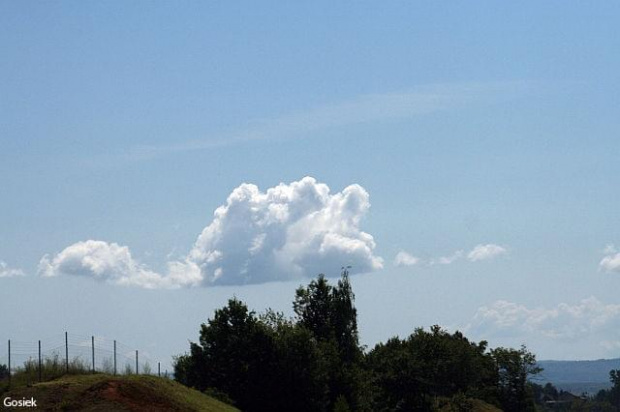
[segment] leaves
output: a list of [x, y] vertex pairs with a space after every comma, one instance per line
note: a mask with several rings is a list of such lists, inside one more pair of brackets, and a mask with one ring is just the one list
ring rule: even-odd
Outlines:
[[[471, 398], [478, 398], [502, 407], [507, 411], [526, 410], [533, 404], [526, 378], [539, 372], [534, 355], [523, 346], [519, 349], [498, 348], [489, 351], [487, 341], [471, 342], [460, 332], [449, 333], [436, 324], [426, 331], [418, 327], [407, 339], [391, 338], [365, 354], [359, 344], [354, 294], [346, 270], [336, 285], [330, 285], [325, 276], [320, 275], [306, 286], [297, 289], [293, 305], [296, 316], [292, 320], [270, 309], [259, 316], [238, 299], [230, 299], [225, 307], [216, 310], [213, 318], [201, 325], [199, 341], [190, 343], [190, 352], [175, 358], [175, 378], [186, 385], [220, 394], [233, 400], [236, 406], [245, 411], [382, 411], [431, 410], [441, 398], [458, 409], [468, 406]], [[620, 379], [618, 372], [611, 379]]]

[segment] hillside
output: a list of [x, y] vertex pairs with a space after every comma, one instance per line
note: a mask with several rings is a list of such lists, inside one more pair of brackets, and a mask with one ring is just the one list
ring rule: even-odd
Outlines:
[[544, 370], [539, 377], [541, 382], [551, 382], [558, 388], [578, 394], [585, 392], [592, 394], [601, 389], [606, 389], [610, 387], [609, 372], [613, 369], [620, 369], [620, 358], [615, 359], [609, 359], [578, 361], [559, 361], [553, 360], [539, 361], [538, 363]]
[[37, 402], [38, 410], [51, 411], [51, 410], [100, 412], [109, 411], [129, 411], [133, 412], [160, 411], [233, 412], [237, 409], [214, 399], [201, 393], [170, 380], [149, 376], [113, 376], [99, 374], [95, 375], [84, 375], [68, 376], [52, 381], [36, 384], [32, 386], [15, 388], [3, 394], [3, 398], [10, 397], [17, 400], [34, 398]]
[[502, 412], [500, 409], [481, 400], [475, 399], [470, 399], [458, 401], [451, 400], [444, 398], [440, 398], [435, 406], [438, 412], [450, 412], [462, 410], [466, 410], [470, 412]]

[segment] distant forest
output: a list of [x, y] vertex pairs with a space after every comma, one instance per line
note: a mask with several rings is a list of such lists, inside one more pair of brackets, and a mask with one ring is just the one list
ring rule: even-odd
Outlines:
[[291, 319], [271, 310], [258, 315], [237, 298], [230, 299], [226, 307], [216, 310], [213, 318], [199, 328], [199, 342], [192, 342], [188, 352], [175, 358], [175, 380], [232, 404], [244, 411], [335, 411], [381, 412], [386, 411], [536, 411], [553, 410], [620, 411], [620, 370], [610, 370], [611, 389], [599, 391], [594, 397], [577, 396], [559, 390], [549, 383], [543, 386], [533, 382], [531, 378], [542, 372], [533, 353], [526, 348], [489, 348], [486, 341], [471, 342], [460, 332], [450, 333], [438, 326], [432, 326], [428, 331], [418, 328], [407, 338], [394, 337], [368, 350], [359, 344], [354, 294], [345, 269], [337, 285], [331, 285], [323, 275], [297, 290], [293, 302], [295, 317]]

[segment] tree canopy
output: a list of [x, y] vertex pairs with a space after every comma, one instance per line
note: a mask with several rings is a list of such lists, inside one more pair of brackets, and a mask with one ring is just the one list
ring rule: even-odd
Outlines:
[[345, 269], [335, 286], [322, 275], [296, 290], [293, 305], [295, 317], [288, 319], [282, 314], [269, 310], [259, 316], [236, 298], [230, 299], [225, 307], [216, 310], [213, 318], [201, 325], [198, 342], [192, 342], [188, 353], [177, 357], [175, 363], [175, 379], [187, 385], [231, 401], [243, 411], [412, 411], [437, 410], [445, 400], [460, 411], [473, 398], [479, 399], [507, 410], [527, 410], [533, 406], [532, 390], [528, 385], [528, 377], [541, 371], [536, 367], [535, 356], [524, 347], [517, 349], [489, 349], [486, 341], [471, 342], [460, 332], [450, 333], [436, 325], [427, 330], [418, 327], [405, 339], [394, 337], [365, 352], [359, 343], [355, 299], [348, 274]]

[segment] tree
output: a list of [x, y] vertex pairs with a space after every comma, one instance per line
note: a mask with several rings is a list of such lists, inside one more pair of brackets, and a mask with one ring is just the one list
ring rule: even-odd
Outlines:
[[428, 410], [431, 404], [424, 391], [424, 383], [421, 371], [422, 367], [412, 354], [409, 346], [406, 341], [395, 337], [390, 339], [385, 343], [378, 343], [366, 357], [366, 366], [371, 372], [373, 388], [372, 395], [372, 407], [376, 412], [399, 411]]
[[250, 410], [266, 396], [264, 391], [263, 372], [268, 369], [275, 356], [270, 336], [252, 311], [249, 311], [246, 305], [237, 299], [230, 299], [226, 307], [216, 310], [214, 318], [201, 325], [199, 343], [190, 343], [190, 353], [177, 358], [175, 366], [175, 375], [180, 382], [203, 391], [208, 388], [214, 388], [224, 393], [234, 400], [237, 406], [244, 410]]
[[175, 379], [184, 384], [232, 400], [234, 404], [244, 411], [325, 411], [328, 403], [327, 399], [326, 368], [318, 343], [310, 331], [272, 311], [258, 317], [237, 299], [231, 299], [226, 307], [216, 310], [214, 318], [201, 325], [199, 343], [190, 343], [190, 353], [175, 358]]
[[293, 306], [297, 317], [297, 323], [311, 332], [318, 342], [328, 368], [329, 407], [333, 409], [339, 396], [344, 396], [347, 403], [353, 410], [363, 410], [365, 406], [364, 396], [365, 392], [363, 388], [365, 380], [364, 373], [361, 364], [363, 353], [359, 345], [357, 323], [357, 313], [354, 303], [355, 298], [350, 283], [347, 269], [343, 268], [342, 276], [335, 287], [330, 285], [324, 275], [320, 274], [316, 280], [312, 280], [308, 286], [298, 288]]
[[0, 364], [0, 380], [2, 380], [9, 377], [9, 371], [7, 365], [4, 364]]
[[430, 327], [430, 333], [419, 328], [406, 340], [410, 350], [421, 366], [426, 387], [426, 391], [435, 396], [451, 396], [459, 392], [466, 392], [481, 389], [493, 380], [491, 359], [485, 355], [487, 342], [483, 341], [478, 344], [471, 342], [458, 330], [452, 335], [437, 325]]
[[[471, 398], [481, 399], [501, 407], [506, 411], [529, 411], [535, 407], [528, 377], [539, 372], [534, 355], [523, 346], [520, 350], [501, 348], [488, 351], [486, 341], [470, 342], [461, 332], [449, 333], [436, 325], [426, 331], [418, 327], [406, 340], [395, 337], [377, 345], [366, 356], [359, 344], [355, 300], [347, 272], [343, 269], [342, 278], [332, 286], [322, 274], [305, 286], [297, 289], [293, 306], [296, 316], [290, 320], [271, 310], [259, 316], [238, 299], [230, 299], [225, 307], [216, 310], [213, 318], [200, 326], [199, 342], [191, 342], [189, 352], [175, 358], [175, 379], [187, 385], [212, 394], [221, 399], [229, 399], [243, 411], [292, 411], [309, 412], [358, 411], [423, 411], [447, 405], [452, 409], [466, 410], [472, 405]], [[610, 374], [617, 395], [620, 390], [620, 370]], [[537, 386], [539, 393], [553, 388]]]
[[545, 407], [547, 402], [552, 401], [558, 401], [560, 393], [556, 387], [552, 383], [548, 382], [543, 386], [534, 382], [528, 382], [528, 387], [532, 397], [533, 401], [540, 407]]
[[438, 397], [470, 396], [494, 401], [490, 389], [494, 384], [494, 364], [486, 351], [487, 342], [483, 341], [477, 344], [469, 341], [458, 331], [452, 335], [435, 324], [429, 332], [418, 327], [407, 339], [392, 338], [385, 344], [378, 344], [366, 357], [368, 367], [372, 372], [373, 381], [375, 385], [374, 410], [426, 410], [430, 408], [433, 400]]
[[496, 364], [498, 396], [502, 407], [506, 412], [517, 411], [524, 411], [535, 410], [533, 397], [528, 387], [528, 378], [541, 372], [543, 369], [537, 366], [535, 355], [527, 350], [524, 344], [519, 350], [503, 348], [502, 347], [491, 350], [491, 355]]
[[342, 276], [337, 285], [333, 290], [333, 326], [336, 340], [342, 360], [347, 363], [353, 363], [359, 361], [362, 352], [359, 343], [359, 339], [357, 323], [357, 311], [354, 305], [354, 301], [355, 297], [349, 280], [347, 268], [343, 268]]
[[341, 395], [337, 399], [334, 406], [333, 411], [336, 412], [351, 412], [351, 411], [345, 397]]
[[317, 339], [321, 341], [328, 341], [335, 338], [335, 332], [333, 326], [333, 287], [331, 287], [323, 274], [320, 274], [316, 280], [312, 280], [307, 288], [301, 287], [296, 290], [296, 297], [293, 305], [299, 324], [310, 330]]
[[278, 323], [272, 323], [269, 327], [273, 335], [275, 359], [270, 371], [265, 372], [272, 377], [273, 389], [271, 393], [278, 393], [278, 396], [273, 396], [273, 403], [268, 410], [275, 411], [298, 411], [303, 412], [326, 411], [328, 406], [327, 366], [318, 343], [309, 330], [279, 316]]
[[357, 311], [354, 305], [355, 297], [349, 280], [347, 268], [343, 268], [342, 276], [336, 287], [330, 285], [323, 274], [319, 275], [317, 279], [311, 281], [307, 288], [301, 287], [296, 290], [296, 297], [293, 306], [297, 317], [298, 323], [310, 330], [318, 340], [324, 342], [335, 341], [341, 356], [345, 362], [353, 362], [358, 360], [361, 353], [358, 340], [357, 317]]
[[620, 410], [620, 369], [618, 370], [611, 370], [609, 374], [610, 376], [610, 380], [613, 386], [609, 391], [609, 400], [611, 404]]

